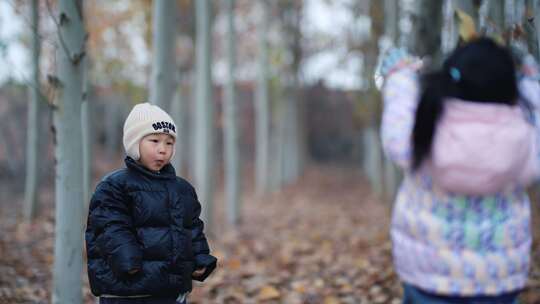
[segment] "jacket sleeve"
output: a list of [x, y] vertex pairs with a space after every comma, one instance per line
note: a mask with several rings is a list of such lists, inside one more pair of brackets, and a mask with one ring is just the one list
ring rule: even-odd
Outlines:
[[200, 269], [205, 268], [205, 272], [201, 276], [193, 277], [194, 280], [203, 281], [213, 272], [217, 265], [217, 258], [211, 255], [209, 247], [204, 231], [204, 222], [200, 219], [201, 209], [201, 205], [198, 200], [197, 195], [194, 189], [192, 189], [192, 194], [194, 198], [194, 203], [191, 212], [192, 217], [190, 231], [191, 229], [192, 248], [195, 259], [195, 265], [196, 269]]
[[142, 257], [142, 250], [136, 238], [130, 213], [126, 204], [126, 198], [119, 186], [113, 183], [103, 181], [97, 187], [90, 204], [89, 223], [92, 227], [95, 234], [98, 249], [101, 255], [106, 258], [115, 275], [122, 277], [126, 276], [130, 270], [141, 269]]
[[531, 152], [534, 156], [527, 160], [526, 159], [525, 172], [522, 172], [519, 178], [519, 184], [526, 186], [533, 181], [537, 181], [540, 177], [540, 84], [537, 79], [530, 77], [524, 77], [518, 82], [518, 87], [521, 98], [524, 98], [529, 104], [531, 106], [529, 118], [530, 122], [534, 127], [535, 135], [534, 141], [531, 146], [532, 152]]
[[407, 169], [411, 166], [412, 146], [411, 138], [415, 120], [415, 116], [419, 98], [419, 87], [417, 71], [410, 67], [404, 67], [389, 75], [385, 82], [383, 90], [383, 99], [384, 105], [381, 128], [381, 139], [384, 152], [390, 159], [403, 169]]

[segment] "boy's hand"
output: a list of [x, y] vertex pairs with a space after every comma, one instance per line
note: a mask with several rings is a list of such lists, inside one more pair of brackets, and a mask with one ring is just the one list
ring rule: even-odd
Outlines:
[[206, 269], [207, 268], [200, 268], [202, 269], [198, 269], [194, 271], [193, 270], [192, 276], [196, 278], [199, 277], [205, 273]]

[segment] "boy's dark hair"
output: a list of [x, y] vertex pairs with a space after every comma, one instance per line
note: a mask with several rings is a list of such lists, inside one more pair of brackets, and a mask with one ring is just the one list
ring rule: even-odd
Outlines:
[[446, 97], [453, 97], [467, 101], [483, 103], [495, 103], [513, 105], [517, 103], [518, 92], [514, 62], [509, 51], [488, 38], [480, 38], [457, 48], [444, 63], [441, 70], [424, 75], [421, 81], [422, 91], [416, 114], [412, 138], [413, 148], [413, 169], [417, 169], [430, 152], [437, 123], [443, 112], [443, 102]]

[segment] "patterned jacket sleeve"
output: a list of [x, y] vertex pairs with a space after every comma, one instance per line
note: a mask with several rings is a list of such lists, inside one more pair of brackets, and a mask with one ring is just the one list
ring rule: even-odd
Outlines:
[[390, 74], [386, 80], [383, 90], [383, 98], [384, 106], [382, 118], [381, 133], [382, 146], [385, 153], [390, 159], [403, 169], [408, 169], [412, 162], [412, 143], [411, 138], [414, 125], [416, 110], [419, 98], [419, 85], [417, 72], [412, 67], [404, 67]]
[[192, 216], [191, 227], [192, 247], [195, 258], [195, 268], [200, 269], [205, 268], [205, 272], [201, 276], [193, 277], [194, 280], [203, 281], [213, 272], [217, 265], [217, 258], [211, 255], [209, 247], [204, 231], [204, 222], [200, 219], [201, 209], [201, 205], [197, 197], [195, 190], [193, 188], [192, 193], [195, 199], [195, 203], [191, 211]]
[[92, 227], [100, 254], [105, 257], [110, 257], [110, 261], [112, 270], [117, 276], [122, 277], [127, 275], [130, 270], [141, 269], [142, 259], [142, 251], [134, 233], [132, 219], [125, 201], [125, 196], [117, 184], [102, 181], [97, 187], [90, 204], [89, 219], [89, 223]]
[[[533, 176], [532, 180], [537, 182], [540, 178], [540, 84], [537, 77], [530, 77], [526, 76], [519, 80], [518, 86], [521, 98], [523, 98], [532, 106], [529, 117], [530, 122], [534, 125], [536, 133], [535, 153], [536, 157], [533, 165], [529, 165], [528, 167], [535, 168], [534, 172], [528, 174]], [[526, 179], [520, 183], [523, 184], [528, 184], [529, 180]]]

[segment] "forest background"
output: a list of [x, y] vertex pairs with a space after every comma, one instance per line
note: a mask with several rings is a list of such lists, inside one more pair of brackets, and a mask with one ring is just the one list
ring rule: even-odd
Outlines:
[[[403, 47], [435, 65], [458, 44], [459, 39], [474, 34], [488, 35], [539, 58], [540, 1], [524, 0], [274, 0], [195, 0], [92, 0], [0, 0], [0, 303], [94, 303], [85, 274], [82, 236], [90, 194], [104, 174], [123, 165], [122, 124], [132, 105], [146, 100], [166, 108], [177, 122], [179, 132], [176, 157], [173, 162], [178, 174], [190, 180], [198, 190], [211, 246], [220, 263], [216, 273], [204, 283], [196, 285], [189, 303], [400, 303], [401, 286], [393, 270], [388, 230], [393, 198], [401, 178], [399, 170], [384, 157], [379, 140], [381, 101], [375, 68], [382, 53], [393, 45]], [[540, 231], [538, 186], [531, 187], [533, 206], [533, 260], [530, 279], [521, 297], [522, 303], [540, 303]]]

